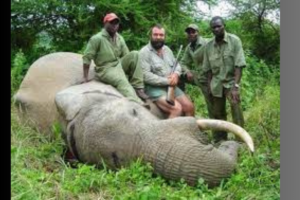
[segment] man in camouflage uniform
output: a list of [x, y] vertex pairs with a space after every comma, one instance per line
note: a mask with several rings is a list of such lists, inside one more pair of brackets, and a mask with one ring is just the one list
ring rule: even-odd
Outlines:
[[212, 110], [212, 97], [208, 94], [207, 76], [203, 72], [203, 58], [204, 54], [205, 46], [209, 39], [201, 37], [199, 33], [199, 27], [195, 24], [190, 24], [185, 30], [188, 37], [189, 43], [185, 50], [184, 55], [182, 58], [180, 63], [182, 68], [182, 75], [180, 81], [181, 85], [184, 91], [184, 84], [189, 83], [198, 86], [201, 90], [203, 95], [206, 102], [209, 117], [213, 119]]
[[[179, 78], [181, 74], [181, 69], [180, 64], [177, 65], [173, 73], [171, 75], [172, 68], [175, 62], [175, 58], [172, 51], [168, 46], [164, 45], [165, 39], [165, 29], [160, 25], [155, 25], [151, 30], [150, 42], [140, 50], [140, 66], [142, 67], [144, 74], [145, 89], [146, 93], [161, 110], [168, 114], [168, 118], [172, 118], [183, 115], [188, 116], [194, 116], [194, 108], [193, 104], [181, 90], [177, 86]], [[168, 86], [175, 86], [175, 105], [171, 105], [167, 103], [166, 99], [167, 95]]]
[[143, 73], [141, 68], [137, 66], [139, 57], [137, 51], [132, 51], [130, 52], [122, 36], [117, 33], [120, 21], [116, 14], [110, 13], [104, 17], [104, 27], [102, 31], [90, 38], [83, 56], [83, 61], [84, 81], [88, 83], [88, 73], [91, 60], [94, 60], [95, 65], [96, 79], [102, 82], [113, 86], [127, 98], [143, 105], [145, 105], [142, 100], [146, 101], [148, 97], [144, 92]]
[[[239, 85], [242, 74], [242, 70], [246, 65], [244, 53], [241, 41], [237, 36], [226, 32], [224, 20], [221, 17], [217, 16], [210, 21], [210, 26], [212, 31], [215, 36], [212, 40], [207, 43], [205, 51], [203, 64], [204, 72], [208, 72], [208, 78], [209, 90], [213, 99], [213, 115], [215, 119], [227, 120], [226, 107], [226, 97], [230, 103], [233, 120], [234, 123], [242, 127], [244, 126], [244, 118], [240, 103]], [[214, 138], [216, 142], [227, 139], [227, 132], [214, 132]]]

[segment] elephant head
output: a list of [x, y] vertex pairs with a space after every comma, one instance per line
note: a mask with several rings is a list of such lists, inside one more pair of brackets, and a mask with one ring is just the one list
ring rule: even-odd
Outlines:
[[[78, 81], [74, 80], [66, 74], [58, 76], [52, 75], [50, 83], [43, 81], [39, 88], [32, 82], [26, 84], [27, 88], [21, 87], [16, 96], [17, 104], [27, 108], [24, 113], [27, 118], [31, 117], [35, 124], [41, 124], [47, 127], [42, 119], [36, 116], [43, 115], [43, 109], [32, 109], [36, 106], [52, 107], [44, 111], [45, 116], [53, 114], [53, 119], [60, 122], [63, 126], [63, 137], [67, 145], [72, 152], [80, 161], [91, 164], [101, 165], [103, 160], [111, 169], [116, 169], [121, 166], [125, 166], [135, 159], [140, 158], [145, 162], [151, 163], [155, 172], [170, 180], [185, 179], [190, 185], [194, 185], [199, 178], [203, 178], [211, 186], [218, 184], [222, 179], [230, 176], [234, 169], [237, 162], [238, 143], [231, 141], [223, 142], [218, 149], [208, 143], [203, 130], [209, 129], [216, 130], [225, 130], [233, 133], [245, 141], [252, 152], [254, 148], [252, 140], [245, 130], [231, 123], [217, 120], [197, 119], [190, 117], [180, 117], [173, 119], [161, 119], [138, 104], [123, 97], [117, 90], [110, 86], [102, 83], [93, 81], [85, 84], [78, 84], [81, 80], [77, 74]], [[47, 68], [62, 69], [60, 60], [65, 60], [64, 53], [59, 53], [52, 57], [58, 61], [56, 66], [51, 65], [43, 58], [39, 60], [40, 70], [38, 74], [35, 67], [30, 69], [24, 80], [38, 80], [44, 69], [48, 73], [59, 73], [59, 71], [52, 71]], [[82, 68], [80, 59], [74, 60], [68, 58], [68, 62], [63, 62], [64, 65]], [[54, 86], [57, 78], [58, 86], [54, 89], [49, 89], [51, 95], [44, 97], [39, 94], [42, 90]], [[78, 54], [66, 54], [70, 57], [78, 58]], [[40, 96], [44, 100], [36, 99], [34, 95]]]

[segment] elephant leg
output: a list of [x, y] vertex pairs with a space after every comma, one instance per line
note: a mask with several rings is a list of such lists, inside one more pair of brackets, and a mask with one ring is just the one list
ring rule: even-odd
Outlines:
[[226, 142], [222, 142], [218, 149], [224, 153], [225, 154], [229, 155], [229, 156], [232, 160], [233, 162], [237, 162], [238, 152], [238, 150], [241, 145], [238, 143], [234, 141], [224, 141]]

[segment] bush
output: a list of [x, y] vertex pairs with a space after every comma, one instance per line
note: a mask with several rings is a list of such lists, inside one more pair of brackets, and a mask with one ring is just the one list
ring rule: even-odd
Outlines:
[[252, 56], [246, 53], [246, 60], [247, 66], [243, 69], [243, 73], [241, 81], [241, 88], [242, 106], [244, 110], [246, 110], [250, 108], [257, 97], [263, 95], [264, 91], [264, 87], [265, 85], [270, 83], [271, 81], [277, 85], [279, 85], [279, 69], [276, 67], [270, 66], [265, 63], [264, 60], [258, 59], [254, 56]]
[[27, 71], [29, 66], [27, 62], [27, 60], [22, 50], [19, 50], [19, 52], [17, 52], [14, 58], [13, 63], [11, 70], [11, 97], [12, 97], [14, 93], [18, 88], [24, 77]]
[[280, 86], [273, 81], [269, 81], [271, 82], [263, 88], [264, 92], [262, 96], [258, 96], [253, 104], [252, 108], [247, 112], [247, 126], [250, 131], [253, 131], [258, 140], [256, 141], [265, 142], [268, 146], [269, 140], [278, 140], [279, 144], [280, 128]]

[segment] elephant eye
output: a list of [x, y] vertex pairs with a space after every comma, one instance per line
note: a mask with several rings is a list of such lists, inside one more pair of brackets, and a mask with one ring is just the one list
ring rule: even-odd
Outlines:
[[132, 111], [133, 111], [133, 115], [136, 116], [137, 116], [137, 112], [134, 108]]

